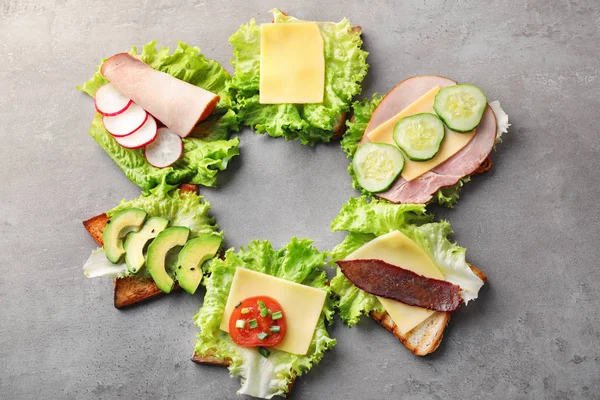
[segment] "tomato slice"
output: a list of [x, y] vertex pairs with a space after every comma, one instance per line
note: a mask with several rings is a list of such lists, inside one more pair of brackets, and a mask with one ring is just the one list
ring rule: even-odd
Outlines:
[[[229, 325], [229, 332], [234, 343], [244, 347], [272, 347], [277, 345], [282, 341], [285, 336], [287, 328], [285, 314], [280, 304], [273, 298], [266, 296], [257, 296], [245, 299], [239, 303], [233, 311], [230, 318]], [[261, 316], [261, 301], [267, 311], [267, 316]], [[273, 314], [277, 315], [280, 311], [281, 318], [273, 320]]]

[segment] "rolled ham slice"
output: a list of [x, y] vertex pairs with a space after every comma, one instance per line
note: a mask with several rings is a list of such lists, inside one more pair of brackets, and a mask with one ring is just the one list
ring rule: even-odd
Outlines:
[[113, 56], [104, 62], [100, 72], [121, 92], [143, 108], [166, 126], [173, 132], [182, 137], [188, 136], [196, 124], [210, 116], [219, 101], [219, 96], [211, 92], [178, 79], [168, 74], [153, 69], [142, 61], [125, 52]]
[[[417, 178], [408, 182], [400, 176], [387, 191], [375, 195], [394, 203], [412, 203], [423, 204], [429, 202], [437, 191], [441, 188], [454, 185], [462, 178], [473, 173], [491, 153], [496, 140], [496, 118], [491, 108], [487, 106], [482, 119], [472, 140], [463, 148], [453, 156], [441, 164]], [[361, 143], [369, 142], [367, 134], [415, 101], [435, 86], [445, 87], [457, 84], [453, 80], [438, 76], [421, 76], [406, 79], [389, 92], [375, 110], [362, 138]]]

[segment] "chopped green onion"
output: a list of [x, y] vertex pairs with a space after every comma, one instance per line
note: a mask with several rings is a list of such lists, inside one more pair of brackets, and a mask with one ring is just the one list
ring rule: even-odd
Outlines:
[[250, 309], [248, 308], [242, 308], [241, 310], [241, 314], [246, 314], [250, 313]]
[[273, 325], [275, 326], [270, 326], [270, 332], [275, 333], [280, 333], [280, 326]]
[[257, 301], [260, 310], [260, 314], [262, 317], [266, 317], [268, 315], [268, 311], [264, 302], [259, 300], [258, 303]]
[[245, 326], [245, 320], [244, 320], [241, 319], [236, 321], [236, 328], [243, 329]]
[[270, 335], [264, 332], [260, 332], [257, 336], [259, 340], [263, 340], [269, 336]]
[[238, 308], [242, 303], [243, 302], [239, 301], [238, 302], [235, 306], [235, 308]]
[[281, 319], [283, 316], [283, 315], [281, 311], [277, 311], [272, 314], [272, 319], [275, 320]]
[[268, 358], [270, 354], [270, 351], [263, 347], [258, 347], [258, 350], [261, 355], [266, 358]]
[[253, 319], [248, 321], [249, 325], [250, 328], [252, 329], [256, 328], [258, 324], [257, 325], [257, 320], [255, 319]]

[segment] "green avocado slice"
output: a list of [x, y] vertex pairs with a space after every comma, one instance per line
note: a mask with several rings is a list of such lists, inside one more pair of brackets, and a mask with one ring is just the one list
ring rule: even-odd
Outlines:
[[168, 274], [165, 268], [165, 259], [168, 251], [177, 246], [183, 246], [186, 244], [190, 231], [187, 227], [175, 226], [166, 229], [159, 233], [149, 246], [146, 259], [146, 266], [148, 271], [159, 289], [166, 293], [170, 293], [174, 286], [174, 281]]
[[169, 220], [162, 217], [152, 217], [146, 221], [141, 230], [137, 232], [133, 232], [128, 235], [123, 246], [125, 251], [125, 261], [129, 270], [132, 274], [136, 274], [145, 265], [146, 261], [143, 252], [145, 246], [148, 241], [154, 238], [168, 226]]
[[213, 258], [220, 248], [222, 241], [222, 237], [214, 234], [201, 234], [200, 236], [187, 242], [179, 254], [176, 270], [177, 281], [182, 288], [190, 294], [194, 294], [198, 287], [202, 279], [202, 264], [206, 261]]
[[103, 246], [108, 260], [115, 264], [118, 263], [121, 258], [125, 253], [123, 246], [123, 239], [129, 232], [137, 232], [141, 227], [147, 215], [146, 211], [138, 208], [128, 208], [118, 212], [109, 219], [103, 232]]

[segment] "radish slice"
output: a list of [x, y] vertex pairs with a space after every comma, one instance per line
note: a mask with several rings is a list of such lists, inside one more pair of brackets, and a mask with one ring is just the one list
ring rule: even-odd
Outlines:
[[116, 137], [121, 137], [129, 135], [133, 133], [140, 128], [146, 121], [148, 117], [148, 113], [143, 108], [133, 102], [127, 109], [127, 110], [115, 116], [103, 116], [103, 122], [104, 126], [109, 133]]
[[155, 140], [147, 146], [145, 148], [145, 157], [148, 162], [155, 167], [160, 168], [168, 167], [174, 163], [180, 158], [183, 151], [183, 142], [180, 136], [172, 132], [167, 128], [164, 127], [159, 129]]
[[95, 107], [99, 113], [105, 116], [115, 116], [127, 110], [133, 102], [132, 100], [124, 95], [114, 86], [110, 82], [100, 87], [96, 92], [94, 97]]
[[157, 124], [155, 118], [150, 115], [149, 114], [146, 122], [137, 130], [132, 134], [122, 137], [114, 137], [117, 142], [123, 147], [131, 149], [135, 149], [143, 147], [149, 144], [154, 141], [157, 135]]

